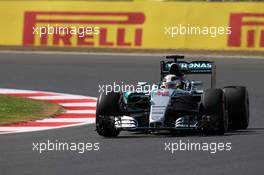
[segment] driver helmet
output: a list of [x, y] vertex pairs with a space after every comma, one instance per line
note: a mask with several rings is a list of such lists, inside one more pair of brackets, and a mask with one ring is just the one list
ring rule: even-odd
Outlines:
[[182, 88], [182, 84], [181, 80], [178, 79], [176, 75], [168, 75], [164, 77], [162, 85], [163, 88], [169, 88], [167, 89], [178, 88]]

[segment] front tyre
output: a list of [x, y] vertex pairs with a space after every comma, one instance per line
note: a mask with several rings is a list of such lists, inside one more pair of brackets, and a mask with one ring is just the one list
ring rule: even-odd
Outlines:
[[119, 135], [120, 131], [120, 130], [115, 127], [115, 117], [119, 116], [120, 114], [120, 106], [119, 108], [121, 93], [111, 92], [107, 94], [104, 93], [100, 94], [97, 101], [96, 114], [96, 130], [98, 134], [104, 137], [115, 137]]
[[209, 117], [209, 120], [207, 126], [203, 129], [206, 134], [213, 134], [222, 135], [227, 131], [228, 125], [227, 113], [225, 107], [225, 97], [223, 92], [221, 89], [217, 89], [211, 88], [213, 89], [209, 89], [205, 90], [202, 96], [201, 100], [202, 110], [202, 114]]

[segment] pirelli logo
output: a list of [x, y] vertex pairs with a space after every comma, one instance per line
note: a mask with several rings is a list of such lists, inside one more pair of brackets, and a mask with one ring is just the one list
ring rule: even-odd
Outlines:
[[228, 37], [228, 45], [229, 47], [233, 47], [260, 48], [264, 48], [264, 13], [232, 13], [230, 16], [230, 27], [232, 28], [232, 32]]
[[[39, 11], [27, 11], [24, 15], [23, 44], [24, 46], [30, 45], [53, 46], [76, 46], [99, 47], [140, 47], [142, 44], [143, 34], [143, 30], [142, 25], [145, 21], [145, 17], [144, 13], [138, 12], [59, 12], [51, 11], [53, 12]], [[51, 35], [46, 34], [42, 37], [37, 36], [39, 35], [34, 34], [33, 29], [39, 26], [61, 26], [65, 27], [96, 26], [99, 30], [98, 34], [96, 35], [87, 34], [81, 37], [70, 33], [65, 34], [61, 34], [55, 33]]]

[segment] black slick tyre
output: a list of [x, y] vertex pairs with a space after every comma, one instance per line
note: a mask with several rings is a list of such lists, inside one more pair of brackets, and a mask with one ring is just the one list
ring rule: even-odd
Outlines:
[[111, 92], [107, 94], [104, 93], [100, 94], [97, 101], [96, 114], [96, 130], [98, 134], [104, 137], [115, 137], [119, 135], [120, 131], [120, 130], [115, 127], [115, 117], [119, 116], [120, 112], [119, 108], [120, 94], [121, 93]]
[[228, 128], [228, 124], [227, 113], [225, 107], [225, 97], [223, 91], [220, 89], [216, 89], [212, 88], [204, 91], [204, 94], [202, 95], [201, 102], [203, 112], [202, 112], [204, 116], [208, 116], [209, 118], [208, 124], [207, 127], [203, 128], [206, 135], [207, 134], [211, 134], [222, 135], [226, 132]]
[[227, 102], [228, 113], [229, 119], [229, 125], [230, 129], [245, 129], [248, 127], [249, 123], [249, 100], [248, 93], [246, 88], [242, 86], [228, 86], [230, 87], [226, 87], [222, 90], [224, 91]]

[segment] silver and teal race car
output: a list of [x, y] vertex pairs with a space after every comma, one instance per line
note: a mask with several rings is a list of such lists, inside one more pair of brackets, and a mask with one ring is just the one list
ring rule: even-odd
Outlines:
[[[215, 88], [215, 76], [216, 68], [214, 62], [208, 61], [196, 61], [188, 62], [180, 60], [185, 56], [174, 55], [168, 56], [166, 60], [160, 62], [161, 72], [161, 81], [147, 90], [137, 91], [113, 92], [99, 94], [96, 110], [96, 130], [99, 135], [106, 137], [115, 137], [119, 135], [120, 131], [124, 130], [129, 131], [146, 131], [146, 133], [158, 132], [162, 130], [175, 131], [198, 131], [207, 134], [213, 134], [222, 135], [229, 130], [238, 129], [247, 129], [249, 122], [249, 99], [246, 87], [240, 86], [230, 86], [222, 88]], [[207, 74], [211, 75], [211, 88], [204, 90], [197, 88], [203, 85], [201, 81], [190, 80], [186, 76], [190, 74]], [[145, 82], [140, 82], [139, 86], [144, 87], [149, 84]]]

